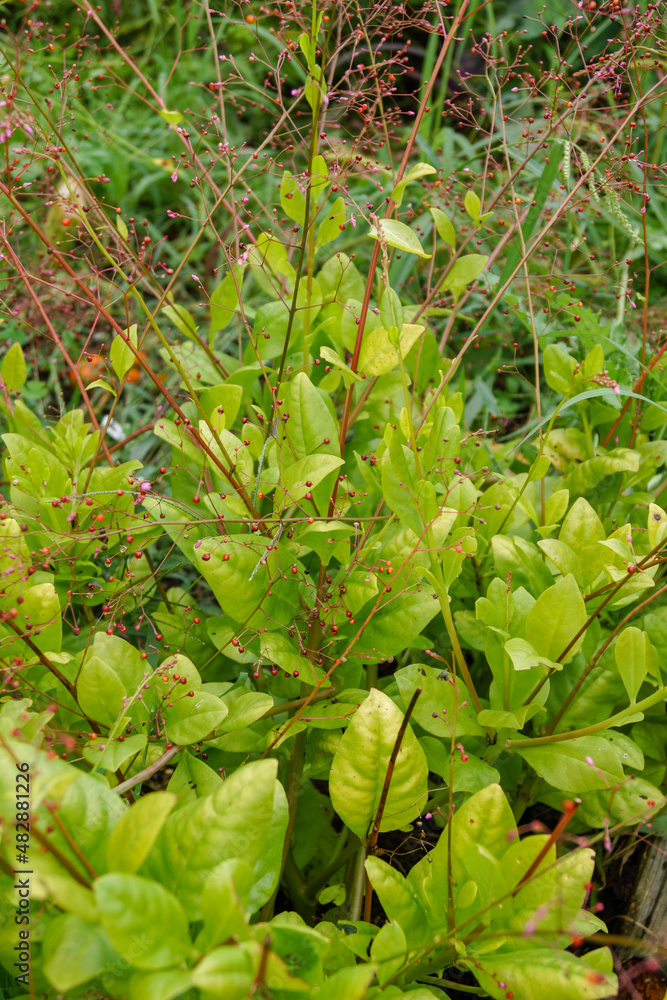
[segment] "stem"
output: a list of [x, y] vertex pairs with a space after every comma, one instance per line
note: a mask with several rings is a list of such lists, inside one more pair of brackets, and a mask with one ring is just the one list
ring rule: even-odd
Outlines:
[[633, 704], [611, 717], [593, 725], [565, 733], [553, 734], [540, 737], [518, 740], [508, 739], [504, 745], [506, 749], [523, 749], [529, 747], [540, 746], [570, 740], [589, 735], [616, 726], [624, 724], [625, 720], [645, 711], [662, 700], [667, 700], [667, 686], [664, 686], [640, 702]]
[[349, 912], [349, 917], [351, 921], [358, 921], [361, 917], [362, 905], [364, 898], [364, 890], [366, 883], [365, 861], [366, 857], [366, 847], [362, 843], [359, 848], [354, 870], [353, 879], [350, 893]]
[[160, 758], [129, 779], [114, 787], [112, 791], [118, 794], [122, 794], [137, 785], [141, 783], [158, 771], [174, 757], [182, 748], [180, 745], [172, 745]]

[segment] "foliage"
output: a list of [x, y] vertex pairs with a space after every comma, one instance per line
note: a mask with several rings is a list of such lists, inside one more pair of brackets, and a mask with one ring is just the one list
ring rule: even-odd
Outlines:
[[[510, 86], [525, 51], [488, 35], [473, 44], [486, 69], [465, 91], [483, 108], [482, 79], [496, 101], [486, 149], [425, 118], [465, 19], [465, 3], [446, 19], [439, 3], [414, 16], [381, 5], [373, 38], [439, 25], [440, 53], [426, 51], [416, 115], [398, 167], [389, 148], [405, 110], [388, 77], [405, 68], [401, 55], [376, 64], [368, 34], [346, 11], [294, 5], [267, 30], [249, 10], [202, 14], [215, 56], [213, 83], [193, 53], [207, 47], [191, 12], [176, 21], [196, 95], [186, 99], [182, 68], [170, 90], [155, 70], [169, 51], [165, 34], [148, 68], [129, 57], [105, 10], [85, 9], [104, 42], [105, 68], [129, 108], [139, 85], [152, 126], [186, 152], [160, 169], [172, 186], [191, 168], [193, 196], [151, 194], [175, 227], [153, 258], [129, 211], [141, 195], [119, 180], [116, 212], [70, 152], [44, 92], [45, 65], [34, 62], [36, 98], [6, 52], [12, 100], [6, 125], [31, 137], [0, 182], [7, 208], [3, 266], [12, 281], [5, 319], [13, 334], [0, 363], [4, 486], [0, 591], [2, 815], [0, 962], [14, 975], [20, 869], [31, 864], [30, 978], [24, 995], [168, 1000], [300, 996], [329, 1000], [446, 997], [449, 969], [470, 972], [480, 993], [494, 998], [600, 1000], [618, 989], [593, 889], [595, 866], [623, 832], [664, 822], [666, 683], [660, 667], [667, 641], [664, 569], [667, 514], [658, 502], [667, 460], [662, 341], [650, 334], [651, 254], [646, 211], [639, 234], [616, 196], [636, 168], [606, 137], [603, 153], [589, 154], [590, 108], [621, 88], [608, 122], [647, 121], [666, 86], [652, 62], [637, 62], [648, 29], [662, 54], [665, 31], [656, 5], [625, 20], [595, 61], [605, 68], [582, 86], [575, 73], [549, 89], [542, 131], [518, 122], [539, 96], [535, 77], [518, 98]], [[610, 263], [621, 306], [593, 299], [598, 267], [575, 263], [575, 208], [589, 211], [607, 261], [618, 240], [644, 266], [644, 313], [637, 337], [624, 339], [625, 302], [633, 303], [628, 264]], [[36, 323], [70, 371], [72, 399], [54, 418], [40, 387]], [[348, 151], [330, 139], [333, 109], [352, 95], [369, 133]], [[252, 120], [266, 125], [265, 90], [273, 103], [266, 136], [235, 149], [224, 116], [253, 99]], [[526, 335], [502, 364], [505, 335], [480, 334], [510, 311]], [[553, 830], [520, 820], [537, 805], [561, 813]], [[419, 862], [401, 867], [398, 841], [420, 835]], [[591, 286], [586, 303], [572, 298], [571, 266]], [[457, 152], [457, 170], [445, 176], [433, 146]], [[29, 774], [30, 801], [17, 812], [16, 777]], [[64, 106], [85, 122], [88, 101], [76, 92]], [[581, 27], [571, 18], [560, 30], [577, 52]], [[658, 172], [643, 162], [643, 210]], [[54, 30], [30, 19], [24, 26], [29, 41]], [[558, 257], [545, 281], [543, 263], [551, 239]], [[475, 177], [460, 181], [466, 148]], [[351, 58], [362, 37], [369, 65]], [[439, 116], [456, 113], [444, 90]]]

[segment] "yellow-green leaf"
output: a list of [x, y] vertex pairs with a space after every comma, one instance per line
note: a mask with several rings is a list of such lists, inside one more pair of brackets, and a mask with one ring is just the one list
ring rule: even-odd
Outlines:
[[424, 251], [419, 240], [413, 231], [406, 225], [396, 220], [385, 219], [379, 221], [379, 227], [372, 227], [369, 234], [372, 238], [383, 242], [390, 246], [419, 256], [427, 259], [432, 256]]

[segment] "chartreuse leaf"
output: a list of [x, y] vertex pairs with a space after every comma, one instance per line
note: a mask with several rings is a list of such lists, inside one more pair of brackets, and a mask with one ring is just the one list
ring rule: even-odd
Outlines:
[[543, 371], [548, 385], [561, 395], [566, 396], [572, 388], [572, 381], [576, 362], [564, 345], [558, 343], [548, 345], [545, 349], [543, 355]]
[[[570, 1000], [600, 1000], [617, 994], [618, 984], [615, 975], [595, 971], [585, 960], [566, 952], [545, 947], [531, 947], [512, 952], [493, 953], [489, 956], [473, 954], [473, 958], [467, 962], [476, 979], [494, 1000], [505, 1000], [508, 991], [518, 998], [541, 997], [566, 997]], [[499, 981], [506, 985], [499, 988]]]
[[343, 459], [334, 455], [316, 454], [298, 460], [288, 467], [286, 471], [281, 474], [281, 485], [274, 494], [274, 507], [279, 513], [287, 505], [301, 500], [330, 473], [337, 469], [344, 464]]
[[183, 116], [178, 110], [173, 110], [161, 109], [158, 113], [169, 125], [176, 126], [183, 120]]
[[253, 872], [251, 866], [243, 859], [235, 858], [221, 863], [211, 874], [205, 883], [202, 894], [202, 911], [204, 927], [196, 941], [197, 950], [204, 951], [224, 942], [233, 935], [241, 939], [248, 939], [247, 920], [245, 911], [253, 881]]
[[615, 660], [622, 680], [631, 703], [636, 703], [637, 694], [647, 674], [656, 675], [658, 660], [658, 655], [646, 632], [631, 625], [620, 633], [615, 644]]
[[[362, 839], [366, 837], [377, 813], [391, 755], [404, 716], [393, 701], [375, 687], [361, 704], [343, 735], [332, 763], [329, 785], [332, 804], [347, 826]], [[426, 799], [428, 770], [425, 756], [409, 724], [406, 728], [391, 780], [380, 827], [381, 831], [400, 829], [417, 816]]]
[[86, 715], [106, 725], [113, 726], [120, 713], [126, 693], [124, 686], [115, 671], [104, 663], [98, 656], [93, 655], [86, 659], [81, 669], [77, 682], [77, 694], [79, 705]]
[[162, 969], [179, 963], [190, 955], [192, 948], [186, 915], [176, 896], [159, 883], [134, 874], [120, 873], [108, 873], [95, 880], [93, 888], [100, 913], [102, 926], [118, 954], [136, 968], [146, 970]]
[[177, 795], [163, 791], [159, 791], [141, 797], [128, 809], [116, 824], [110, 835], [107, 850], [108, 870], [132, 873], [138, 871], [151, 849], [167, 817], [177, 801]]
[[522, 749], [520, 745], [516, 747], [516, 751], [547, 783], [564, 792], [575, 794], [606, 788], [623, 781], [623, 770], [614, 747], [600, 736], [584, 736], [547, 745]]
[[[586, 607], [580, 590], [573, 575], [569, 575], [559, 580], [541, 594], [530, 610], [526, 619], [525, 632], [526, 641], [532, 646], [538, 656], [557, 661], [587, 621]], [[561, 662], [566, 663], [570, 661], [583, 644], [584, 638], [583, 633], [573, 644]]]
[[[110, 358], [115, 372], [118, 378], [122, 380], [134, 365], [136, 356], [123, 337], [116, 335], [112, 341], [110, 351]], [[126, 338], [137, 348], [137, 324], [132, 324], [125, 332]]]
[[384, 911], [390, 920], [395, 920], [402, 928], [409, 948], [416, 947], [425, 940], [429, 930], [426, 910], [421, 902], [414, 894], [403, 875], [390, 865], [376, 857], [372, 856], [367, 858], [365, 864], [367, 873], [374, 890], [378, 895]]
[[227, 1000], [243, 1000], [251, 991], [256, 971], [255, 963], [251, 955], [241, 947], [228, 946], [218, 948], [210, 952], [195, 966], [190, 975], [191, 984], [203, 991], [206, 997], [223, 997]]
[[[395, 346], [391, 342], [388, 331], [383, 327], [378, 327], [367, 335], [364, 339], [359, 357], [359, 370], [367, 375], [378, 376], [386, 374], [394, 369], [399, 363], [399, 356]], [[402, 358], [406, 357], [413, 345], [424, 331], [424, 327], [417, 324], [403, 324], [398, 341]]]
[[353, 965], [340, 969], [332, 975], [328, 976], [318, 995], [318, 1000], [362, 1000], [366, 997], [368, 988], [375, 974], [375, 967], [371, 964], [364, 963], [359, 965]]
[[648, 523], [648, 531], [649, 545], [651, 549], [655, 548], [658, 544], [664, 540], [667, 535], [667, 513], [660, 507], [656, 503], [649, 504]]
[[253, 868], [253, 884], [248, 905], [253, 913], [271, 896], [277, 882], [288, 815], [285, 793], [276, 778], [277, 762], [274, 758], [244, 764], [227, 777], [215, 792], [196, 800], [170, 815], [143, 867], [143, 873], [158, 878], [175, 893], [186, 907], [191, 920], [200, 919], [202, 911], [202, 889], [213, 869], [222, 862], [239, 857]]
[[376, 966], [376, 972], [378, 980], [381, 985], [388, 981], [403, 965], [407, 957], [407, 946], [405, 934], [397, 921], [393, 920], [385, 924], [375, 937], [371, 946], [371, 957]]
[[461, 257], [456, 261], [443, 279], [442, 286], [451, 292], [456, 302], [466, 289], [483, 271], [488, 260], [488, 256], [476, 254], [469, 254]]
[[9, 391], [16, 391], [22, 388], [26, 381], [27, 377], [27, 370], [22, 348], [19, 343], [15, 343], [7, 350], [0, 367], [0, 372], [3, 381], [6, 387]]
[[75, 914], [60, 914], [48, 924], [42, 945], [43, 951], [44, 972], [52, 986], [59, 991], [69, 991], [93, 978], [103, 971], [116, 957], [107, 937], [99, 923], [86, 920]]
[[210, 298], [210, 309], [211, 319], [209, 333], [209, 343], [214, 337], [216, 332], [223, 329], [229, 324], [238, 308], [239, 302], [238, 292], [243, 282], [243, 271], [239, 267], [235, 273], [230, 269], [225, 275], [213, 291]]
[[373, 239], [380, 240], [387, 245], [428, 259], [432, 255], [425, 253], [417, 236], [407, 225], [396, 220], [385, 219], [379, 221], [379, 228], [374, 226], [370, 230], [369, 234]]
[[454, 684], [437, 669], [432, 666], [423, 664], [411, 664], [397, 671], [394, 676], [405, 708], [409, 704], [418, 686], [422, 689], [413, 711], [413, 717], [428, 733], [445, 738], [451, 738], [453, 731], [458, 738], [468, 735], [483, 736], [484, 731], [477, 721], [476, 714], [471, 706], [462, 704], [466, 699], [458, 686]]
[[343, 197], [339, 197], [325, 213], [318, 227], [316, 245], [316, 250], [336, 239], [340, 235], [345, 224], [345, 202]]
[[391, 196], [397, 207], [401, 205], [406, 187], [411, 183], [423, 177], [437, 173], [436, 169], [430, 164], [423, 162], [419, 162], [412, 167], [405, 175], [401, 181], [394, 187]]
[[306, 203], [304, 194], [298, 182], [289, 170], [285, 170], [283, 176], [280, 186], [280, 195], [281, 205], [286, 215], [303, 227], [305, 220], [305, 213]]
[[440, 209], [431, 206], [430, 210], [433, 217], [437, 232], [441, 239], [451, 247], [454, 248], [455, 244], [455, 230], [448, 216]]

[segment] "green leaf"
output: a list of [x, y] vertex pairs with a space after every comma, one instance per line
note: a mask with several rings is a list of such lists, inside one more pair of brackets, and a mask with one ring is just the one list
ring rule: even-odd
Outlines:
[[280, 186], [280, 199], [283, 210], [288, 217], [303, 227], [305, 220], [306, 201], [304, 194], [295, 178], [289, 170], [284, 170], [283, 177]]
[[147, 737], [145, 733], [139, 733], [132, 736], [125, 737], [122, 742], [118, 739], [113, 739], [103, 742], [98, 739], [91, 740], [83, 747], [83, 757], [98, 769], [103, 768], [108, 771], [115, 771], [119, 768], [128, 760], [142, 751], [147, 743]]
[[173, 707], [169, 707], [164, 710], [165, 725], [169, 740], [175, 744], [186, 745], [202, 740], [215, 731], [228, 714], [228, 709], [222, 700], [211, 693], [196, 690], [191, 698], [185, 689], [181, 690], [175, 693]]
[[380, 220], [379, 227], [372, 227], [369, 233], [372, 239], [380, 240], [387, 245], [419, 256], [428, 260], [432, 255], [425, 253], [415, 233], [406, 225], [395, 220]]
[[516, 752], [549, 784], [563, 792], [577, 794], [598, 789], [606, 788], [623, 781], [623, 771], [614, 748], [603, 737], [593, 736], [586, 736], [538, 747], [516, 748]]
[[383, 926], [375, 937], [371, 946], [371, 959], [376, 965], [376, 971], [378, 982], [382, 985], [395, 975], [405, 962], [407, 957], [407, 946], [405, 934], [399, 924], [395, 921], [390, 921]]
[[281, 485], [275, 491], [274, 508], [279, 512], [286, 506], [301, 500], [329, 474], [344, 464], [343, 459], [331, 454], [315, 454], [299, 459], [291, 465], [281, 475]]
[[326, 210], [317, 230], [316, 250], [338, 238], [342, 234], [341, 226], [345, 225], [346, 218], [344, 197], [340, 196], [333, 204], [330, 209]]
[[118, 954], [136, 968], [147, 970], [161, 969], [181, 962], [188, 958], [192, 950], [187, 919], [184, 910], [176, 897], [159, 883], [134, 874], [110, 873], [97, 878], [93, 887], [100, 914], [102, 925]]
[[[359, 358], [359, 371], [370, 376], [378, 376], [386, 374], [394, 369], [399, 363], [399, 355], [396, 347], [392, 345], [388, 332], [384, 327], [378, 327], [365, 336]], [[414, 344], [424, 331], [425, 327], [415, 324], [403, 324], [400, 334], [399, 342], [401, 357], [405, 358]]]
[[582, 572], [584, 583], [589, 586], [602, 572], [608, 557], [598, 542], [605, 539], [606, 535], [602, 522], [589, 502], [580, 496], [575, 502], [565, 518], [559, 534], [559, 540], [567, 544], [577, 555]]
[[615, 644], [615, 660], [622, 680], [631, 703], [635, 703], [640, 688], [648, 673], [655, 676], [659, 657], [656, 650], [652, 644], [647, 633], [631, 625], [619, 634]]
[[465, 195], [464, 204], [467, 213], [475, 222], [479, 219], [482, 205], [480, 200], [476, 193], [472, 190], [468, 190]]
[[336, 352], [324, 345], [320, 349], [320, 356], [325, 359], [338, 375], [342, 377], [346, 388], [348, 388], [356, 382], [362, 381], [361, 376], [351, 370], [344, 360]]
[[451, 292], [456, 302], [465, 290], [483, 271], [488, 260], [488, 256], [476, 254], [468, 254], [458, 259], [447, 273], [441, 286]]
[[[360, 706], [343, 735], [332, 764], [329, 787], [332, 804], [347, 826], [362, 839], [366, 837], [375, 818], [386, 776], [390, 757], [404, 716], [391, 699], [374, 687]], [[426, 799], [428, 770], [424, 753], [408, 723], [393, 773], [380, 827], [381, 831], [400, 829], [417, 816]]]
[[651, 549], [655, 548], [667, 535], [667, 513], [660, 507], [656, 504], [650, 502], [648, 516], [648, 531], [649, 545]]
[[419, 162], [412, 167], [404, 176], [402, 180], [395, 186], [392, 192], [391, 197], [397, 207], [400, 207], [407, 185], [425, 176], [436, 174], [437, 170], [430, 164], [423, 162]]
[[202, 894], [202, 913], [205, 926], [196, 941], [197, 950], [204, 951], [224, 942], [233, 935], [240, 939], [249, 938], [245, 909], [252, 885], [253, 879], [252, 867], [240, 858], [228, 860], [219, 864], [205, 883]]
[[394, 676], [403, 702], [406, 709], [418, 686], [422, 689], [413, 711], [413, 718], [428, 732], [446, 739], [451, 738], [453, 730], [458, 738], [468, 735], [483, 736], [484, 731], [477, 721], [474, 709], [471, 705], [461, 705], [468, 698], [465, 693], [437, 668], [423, 664], [412, 664], [397, 671]]
[[3, 381], [6, 387], [10, 392], [20, 390], [26, 382], [27, 376], [27, 370], [22, 348], [19, 343], [14, 343], [8, 350], [4, 356], [0, 370]]
[[123, 240], [127, 241], [129, 233], [128, 229], [126, 224], [120, 215], [116, 215], [116, 227], [119, 234]]
[[[518, 998], [541, 997], [566, 997], [570, 1000], [598, 1000], [617, 995], [618, 987], [616, 976], [595, 972], [584, 960], [564, 951], [539, 946], [521, 949], [515, 952], [494, 953], [490, 956], [476, 955], [474, 961], [468, 959], [467, 963], [482, 987], [496, 1000], [505, 1000], [508, 990]], [[498, 987], [499, 980], [507, 984], [505, 988]]]
[[92, 719], [109, 726], [115, 723], [123, 707], [123, 701], [126, 695], [126, 690], [116, 672], [97, 656], [93, 655], [86, 659], [81, 669], [77, 682], [77, 695], [79, 704], [83, 712]]
[[166, 316], [183, 335], [196, 342], [197, 338], [196, 334], [197, 328], [187, 309], [183, 306], [173, 303], [163, 306], [162, 311]]
[[114, 953], [107, 938], [99, 924], [88, 921], [74, 914], [61, 914], [48, 924], [42, 947], [43, 969], [50, 983], [59, 991], [69, 991], [95, 977], [103, 971], [114, 959]]
[[455, 230], [448, 216], [441, 210], [432, 206], [430, 210], [433, 217], [437, 232], [441, 239], [453, 249], [455, 246]]
[[572, 387], [572, 381], [576, 364], [575, 360], [563, 344], [549, 344], [545, 349], [543, 355], [543, 367], [544, 375], [548, 385], [557, 392], [564, 396], [568, 394]]
[[403, 930], [409, 948], [413, 948], [424, 942], [428, 932], [428, 924], [426, 911], [419, 899], [415, 897], [411, 888], [404, 877], [387, 863], [374, 856], [366, 858], [365, 866], [370, 882], [378, 896], [388, 918], [397, 922]]
[[177, 801], [177, 795], [164, 791], [159, 791], [141, 797], [128, 809], [116, 824], [110, 835], [107, 849], [108, 861], [108, 870], [130, 873], [138, 871], [149, 853], [167, 817]]
[[238, 947], [228, 946], [215, 949], [199, 961], [190, 974], [190, 983], [203, 991], [203, 995], [208, 998], [214, 997], [226, 1000], [245, 1000], [251, 991], [255, 977], [255, 964], [247, 951]]
[[[120, 335], [116, 335], [112, 341], [110, 351], [110, 358], [115, 372], [118, 378], [122, 380], [134, 365], [135, 361], [135, 355], [124, 339]], [[125, 331], [125, 335], [134, 346], [137, 347], [137, 325], [133, 324]]]
[[529, 642], [523, 639], [517, 638], [513, 638], [508, 640], [505, 644], [504, 648], [510, 657], [515, 670], [526, 670], [540, 665], [549, 667], [556, 670], [562, 669], [562, 665], [554, 660], [539, 655]]
[[[335, 419], [328, 407], [322, 394], [313, 384], [306, 373], [300, 371], [292, 381], [285, 402], [286, 411], [290, 413], [289, 428], [289, 438], [298, 459], [314, 453], [334, 455], [340, 455], [338, 443], [338, 427]], [[324, 442], [327, 437], [329, 442]]]
[[[222, 330], [230, 323], [239, 307], [239, 291], [243, 283], [243, 271], [238, 267], [236, 273], [230, 269], [214, 289], [210, 298], [210, 314], [211, 318], [209, 332], [209, 344], [217, 331]], [[232, 426], [230, 421], [227, 426]]]
[[86, 391], [90, 390], [94, 388], [101, 388], [110, 393], [115, 397], [117, 394], [113, 387], [108, 384], [105, 380], [101, 379], [97, 379], [86, 386]]
[[177, 110], [160, 109], [159, 114], [169, 125], [176, 126], [183, 120], [183, 115]]
[[[525, 636], [538, 655], [556, 661], [588, 620], [584, 600], [573, 576], [569, 574], [541, 594], [530, 610], [526, 619]], [[566, 663], [570, 661], [583, 644], [584, 638], [583, 633], [571, 647], [561, 662]]]
[[271, 895], [277, 882], [288, 815], [285, 793], [276, 778], [277, 762], [274, 758], [242, 764], [215, 791], [185, 806], [169, 816], [144, 866], [145, 873], [161, 880], [178, 896], [186, 907], [191, 920], [200, 919], [202, 910], [202, 889], [208, 877], [220, 863], [232, 858], [241, 858], [253, 868], [254, 878], [249, 906], [256, 911]]
[[373, 965], [364, 963], [359, 965], [354, 965], [340, 969], [332, 975], [328, 976], [317, 995], [317, 1000], [363, 1000], [367, 995], [368, 988], [375, 974], [375, 969]]
[[[421, 592], [403, 595], [381, 606], [372, 618], [348, 655], [348, 659], [361, 658], [365, 664], [379, 662], [399, 653], [414, 643], [429, 623], [439, 612], [439, 606], [430, 593]], [[357, 634], [358, 627], [348, 626], [340, 629], [339, 636], [346, 637]]]

